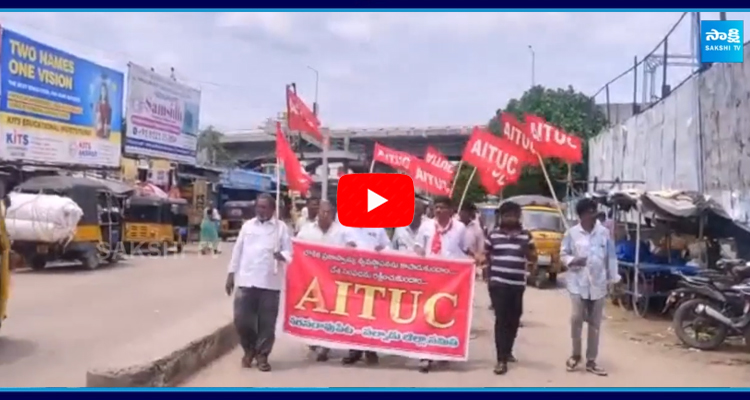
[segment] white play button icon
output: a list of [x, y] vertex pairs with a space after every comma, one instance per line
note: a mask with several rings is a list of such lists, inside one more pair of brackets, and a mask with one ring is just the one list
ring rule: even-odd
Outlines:
[[368, 189], [367, 192], [367, 213], [378, 207], [386, 203], [388, 200], [374, 192]]

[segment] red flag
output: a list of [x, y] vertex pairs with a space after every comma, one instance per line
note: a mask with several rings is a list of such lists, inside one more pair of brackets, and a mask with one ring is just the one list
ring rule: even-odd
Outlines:
[[422, 190], [430, 194], [438, 196], [450, 196], [451, 192], [451, 179], [447, 179], [440, 174], [440, 172], [427, 162], [416, 157], [411, 162], [413, 173], [411, 173], [415, 188]]
[[406, 173], [413, 176], [414, 164], [418, 158], [408, 153], [399, 151], [376, 143], [374, 149], [373, 156], [373, 160], [390, 166], [395, 169]]
[[323, 139], [320, 129], [321, 124], [316, 115], [306, 105], [298, 95], [289, 86], [287, 89], [287, 122], [289, 130], [303, 132], [322, 143]]
[[455, 173], [455, 167], [444, 154], [432, 146], [427, 145], [424, 161], [432, 167], [433, 167], [433, 173], [449, 181], [453, 180]]
[[542, 157], [549, 158], [557, 158], [572, 164], [582, 163], [582, 142], [580, 138], [574, 135], [567, 133], [561, 129], [556, 127], [549, 123], [543, 118], [535, 115], [525, 114], [525, 119], [530, 138], [534, 141], [535, 148]]
[[307, 193], [312, 183], [312, 179], [305, 171], [297, 158], [285, 136], [281, 128], [281, 123], [277, 121], [277, 134], [276, 143], [277, 159], [280, 165], [284, 168], [287, 184], [290, 190], [297, 191], [304, 195]]
[[[506, 140], [479, 128], [476, 126], [464, 150], [463, 160], [477, 168], [484, 186], [491, 190], [516, 182], [520, 176], [524, 158], [524, 152]], [[494, 184], [488, 187], [491, 178]]]
[[522, 123], [512, 114], [505, 112], [500, 115], [503, 132], [503, 137], [524, 151], [524, 163], [530, 165], [539, 166], [539, 161], [534, 146], [534, 142], [529, 136], [526, 126]]
[[503, 189], [505, 182], [501, 182], [494, 178], [491, 172], [486, 170], [480, 171], [478, 169], [477, 173], [478, 172], [480, 183], [485, 189], [486, 192], [491, 195], [495, 195]]

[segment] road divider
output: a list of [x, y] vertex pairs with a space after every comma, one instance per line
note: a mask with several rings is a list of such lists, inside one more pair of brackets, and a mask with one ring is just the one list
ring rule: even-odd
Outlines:
[[231, 305], [224, 301], [204, 308], [188, 319], [177, 323], [156, 335], [139, 341], [114, 352], [109, 365], [90, 369], [86, 374], [86, 387], [171, 387], [179, 384], [215, 360], [231, 351], [239, 342], [232, 322]]

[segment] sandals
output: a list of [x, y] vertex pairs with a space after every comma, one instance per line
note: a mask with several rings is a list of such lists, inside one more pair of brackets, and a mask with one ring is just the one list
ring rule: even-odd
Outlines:
[[567, 371], [571, 372], [576, 370], [579, 365], [581, 361], [581, 357], [571, 356], [566, 362], [566, 367]]

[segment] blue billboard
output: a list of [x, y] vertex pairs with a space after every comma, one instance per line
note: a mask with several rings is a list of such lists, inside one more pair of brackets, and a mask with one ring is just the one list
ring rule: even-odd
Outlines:
[[41, 43], [10, 30], [0, 28], [0, 130], [5, 146], [0, 147], [0, 160], [24, 160], [37, 163], [58, 164], [81, 164], [95, 166], [119, 167], [124, 87], [124, 74]]

